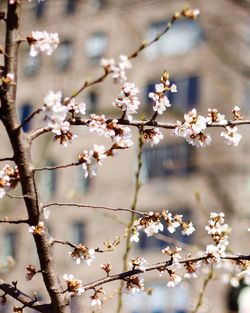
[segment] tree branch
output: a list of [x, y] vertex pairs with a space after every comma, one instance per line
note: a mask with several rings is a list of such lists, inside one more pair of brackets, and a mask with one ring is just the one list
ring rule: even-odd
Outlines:
[[25, 306], [31, 308], [40, 312], [47, 313], [53, 312], [51, 310], [52, 307], [51, 304], [42, 304], [34, 298], [32, 298], [15, 287], [15, 284], [14, 286], [7, 283], [1, 279], [0, 280], [0, 289], [6, 294], [12, 297], [17, 300]]
[[17, 219], [11, 220], [7, 217], [2, 218], [4, 219], [0, 219], [0, 223], [16, 224], [28, 223], [30, 221], [27, 219]]
[[147, 213], [145, 213], [138, 211], [126, 208], [115, 208], [107, 206], [102, 206], [85, 204], [69, 203], [61, 203], [56, 202], [52, 203], [49, 203], [42, 206], [47, 208], [53, 206], [64, 206], [73, 207], [88, 208], [99, 209], [111, 211], [120, 211], [133, 213], [133, 212], [141, 216], [147, 215]]
[[[134, 269], [124, 272], [122, 272], [118, 274], [111, 275], [108, 277], [106, 277], [84, 285], [83, 286], [85, 290], [93, 289], [97, 287], [112, 281], [120, 280], [124, 280], [126, 278], [131, 276], [140, 274], [151, 271], [165, 269], [173, 264], [171, 259], [169, 260], [164, 262], [160, 262], [146, 267], [144, 272], [143, 270], [138, 269]], [[229, 255], [221, 258], [223, 260], [241, 261], [242, 260], [250, 260], [250, 255]], [[200, 261], [206, 261], [210, 259], [210, 257], [206, 256], [199, 256], [201, 257], [189, 258], [180, 261], [179, 263], [181, 264], [190, 263], [196, 263]]]

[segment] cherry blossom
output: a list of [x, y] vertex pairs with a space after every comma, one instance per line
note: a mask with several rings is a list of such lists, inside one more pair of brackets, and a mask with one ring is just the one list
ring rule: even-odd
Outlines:
[[101, 64], [104, 68], [107, 73], [112, 73], [112, 75], [114, 83], [123, 83], [128, 80], [127, 79], [126, 73], [125, 71], [126, 69], [130, 69], [133, 66], [126, 55], [120, 55], [118, 64], [116, 64], [114, 59], [103, 59], [101, 60]]
[[230, 127], [232, 126], [226, 126], [226, 131], [221, 132], [220, 136], [224, 138], [224, 142], [228, 145], [230, 146], [235, 145], [233, 146], [238, 146], [239, 143], [242, 137], [242, 135], [238, 133], [238, 127], [236, 126]]
[[53, 52], [57, 47], [59, 43], [59, 38], [58, 33], [48, 33], [45, 31], [33, 31], [31, 35], [27, 37], [27, 40], [30, 46], [30, 56], [34, 57], [40, 53], [40, 52], [44, 52], [48, 55], [51, 55]]
[[75, 279], [73, 275], [71, 274], [64, 274], [63, 277], [67, 284], [68, 291], [75, 293], [78, 297], [79, 296], [86, 291], [85, 290], [83, 287], [82, 282], [82, 281], [78, 279]]

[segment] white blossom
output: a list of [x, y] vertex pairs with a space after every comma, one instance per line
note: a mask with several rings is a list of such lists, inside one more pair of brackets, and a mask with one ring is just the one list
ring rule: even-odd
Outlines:
[[45, 31], [33, 31], [31, 36], [27, 37], [28, 42], [30, 45], [30, 56], [34, 57], [40, 53], [40, 52], [44, 52], [48, 55], [51, 55], [53, 51], [58, 47], [59, 41], [58, 33], [48, 33]]
[[71, 274], [65, 274], [64, 273], [63, 278], [66, 282], [67, 283], [68, 291], [73, 292], [77, 295], [79, 296], [86, 291], [85, 290], [83, 287], [82, 281], [78, 279], [75, 279], [73, 275]]
[[118, 64], [116, 64], [114, 59], [103, 59], [101, 60], [101, 64], [107, 72], [111, 72], [112, 74], [113, 79], [114, 83], [123, 83], [128, 80], [127, 79], [126, 73], [126, 69], [129, 69], [133, 66], [126, 55], [120, 55]]
[[232, 126], [226, 126], [226, 131], [221, 132], [220, 137], [221, 135], [224, 139], [224, 141], [226, 144], [232, 146], [230, 145], [238, 146], [239, 143], [242, 137], [242, 135], [238, 133], [238, 127], [236, 126], [230, 127]]

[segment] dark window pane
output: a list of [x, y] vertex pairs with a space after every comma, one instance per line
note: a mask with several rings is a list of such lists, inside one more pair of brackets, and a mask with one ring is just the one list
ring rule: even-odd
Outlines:
[[73, 230], [72, 228], [73, 234], [73, 240], [75, 244], [77, 244], [84, 243], [85, 241], [85, 227], [84, 223], [80, 222], [75, 222], [73, 225]]
[[57, 68], [61, 71], [64, 71], [68, 69], [69, 67], [73, 52], [73, 46], [71, 41], [69, 40], [63, 40], [58, 47], [55, 52], [55, 56], [56, 64]]
[[87, 57], [91, 60], [92, 63], [98, 63], [103, 56], [104, 56], [107, 46], [107, 36], [105, 33], [101, 32], [96, 32], [92, 34], [91, 34], [88, 39], [87, 39], [85, 44], [86, 52]]
[[[41, 172], [40, 177], [41, 194], [43, 198], [43, 199], [48, 200], [54, 195], [56, 191], [57, 177], [57, 171], [51, 170], [49, 171], [45, 171]], [[56, 163], [52, 161], [48, 161], [46, 165], [47, 166], [51, 167], [56, 165]]]
[[78, 0], [67, 0], [66, 3], [66, 7], [65, 7], [67, 15], [68, 14], [72, 14], [76, 11], [77, 1]]
[[[26, 118], [30, 115], [32, 111], [32, 107], [30, 103], [24, 103], [20, 108], [20, 122], [23, 123]], [[22, 128], [23, 128], [23, 131], [26, 132], [30, 130], [30, 122], [26, 123], [25, 123]]]
[[[170, 233], [167, 229], [166, 224], [162, 221], [164, 228], [163, 232], [159, 232], [159, 235], [156, 234], [155, 236], [147, 237], [147, 236], [144, 231], [140, 231], [139, 249], [162, 249], [166, 247], [167, 246], [175, 246], [175, 244], [173, 244], [173, 240], [174, 240], [187, 244], [191, 244], [193, 240], [193, 236], [191, 234], [190, 236], [182, 235], [181, 230], [182, 232], [181, 226], [177, 228], [175, 232], [174, 233]], [[190, 210], [180, 210], [176, 213], [182, 215], [183, 215], [183, 221], [190, 221], [191, 219], [191, 214]], [[165, 236], [165, 238], [163, 237], [161, 236]], [[168, 242], [168, 238], [170, 239]], [[173, 215], [175, 214], [174, 212]], [[158, 236], [159, 238], [156, 237]]]
[[145, 175], [148, 179], [159, 177], [162, 177], [170, 175], [184, 175], [189, 173], [194, 170], [193, 161], [194, 148], [189, 145], [185, 143], [177, 143], [175, 144], [168, 144], [168, 145], [151, 148], [144, 149], [143, 154], [143, 168]]
[[46, 5], [46, 1], [39, 1], [41, 2], [36, 2], [35, 7], [35, 15], [37, 19], [38, 17], [38, 19], [43, 17], [45, 14]]

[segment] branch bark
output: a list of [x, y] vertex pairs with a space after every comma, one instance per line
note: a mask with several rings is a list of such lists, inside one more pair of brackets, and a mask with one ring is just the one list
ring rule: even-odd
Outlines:
[[[8, 1], [6, 24], [5, 53], [5, 63], [4, 76], [6, 77], [8, 73], [14, 73], [14, 81], [9, 84], [3, 82], [1, 93], [1, 113], [0, 117], [7, 131], [14, 153], [14, 160], [18, 167], [20, 175], [20, 180], [23, 195], [27, 195], [24, 199], [28, 213], [30, 225], [37, 225], [42, 218], [40, 215], [40, 204], [37, 195], [30, 152], [30, 142], [29, 138], [22, 130], [19, 126], [20, 122], [17, 116], [16, 101], [17, 74], [18, 62], [18, 52], [19, 44], [18, 35], [22, 1], [20, 0], [11, 5]], [[39, 259], [44, 282], [47, 290], [51, 299], [51, 313], [69, 313], [68, 301], [63, 293], [62, 287], [60, 286], [55, 264], [52, 247], [49, 244], [47, 229], [44, 235], [34, 235], [35, 242]]]

